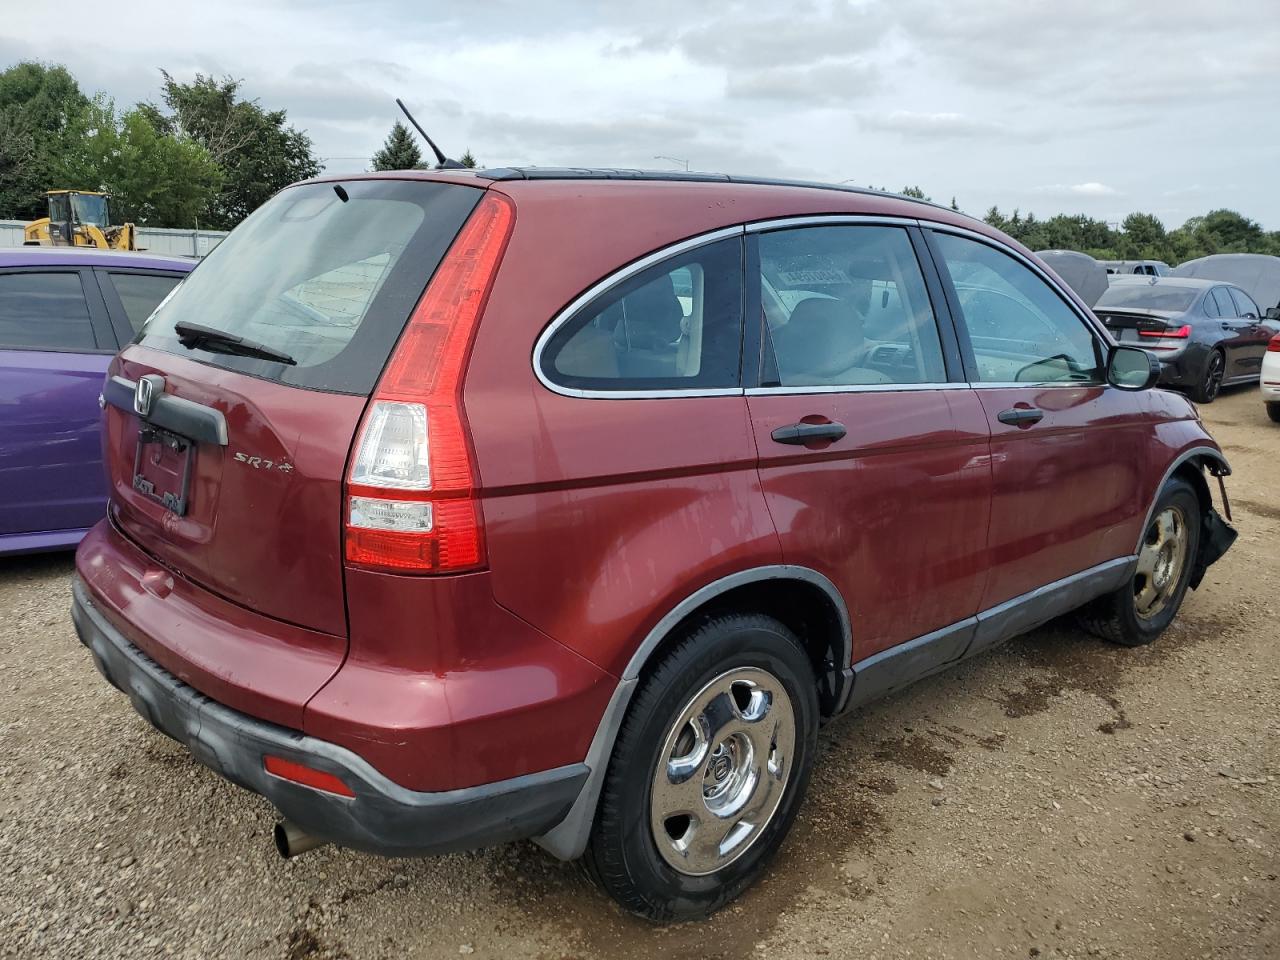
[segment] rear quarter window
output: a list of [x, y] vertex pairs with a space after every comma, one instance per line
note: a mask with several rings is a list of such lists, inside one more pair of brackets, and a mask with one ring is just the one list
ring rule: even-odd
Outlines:
[[135, 333], [139, 332], [148, 318], [182, 278], [178, 275], [143, 274], [110, 272], [107, 276], [111, 285], [118, 297], [128, 322]]
[[[367, 395], [372, 389], [413, 308], [463, 223], [484, 193], [477, 188], [434, 182], [378, 179], [302, 185], [286, 189], [258, 209], [208, 255], [145, 326], [139, 343], [218, 366], [294, 386]], [[185, 320], [263, 344], [296, 360], [294, 365], [183, 346], [174, 325]]]
[[725, 389], [739, 386], [742, 339], [742, 238], [735, 236], [677, 254], [611, 286], [553, 327], [538, 355], [539, 370], [545, 380], [568, 389], [606, 392]]

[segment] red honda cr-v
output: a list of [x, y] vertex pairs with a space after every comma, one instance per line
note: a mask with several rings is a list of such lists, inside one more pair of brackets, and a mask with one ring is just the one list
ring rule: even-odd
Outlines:
[[806, 792], [819, 722], [1079, 607], [1084, 625], [1124, 645], [1153, 641], [1235, 534], [1216, 514], [1206, 478], [1229, 470], [1189, 401], [1153, 387], [1160, 368], [1145, 351], [1117, 346], [1080, 301], [1028, 252], [984, 224], [934, 206], [864, 191], [713, 176], [507, 169], [347, 178], [294, 185], [253, 214], [186, 279], [112, 365], [102, 396], [111, 506], [79, 550], [74, 619], [101, 670], [152, 723], [220, 774], [269, 798], [284, 816], [276, 841], [287, 855], [324, 840], [382, 854], [425, 854], [530, 837], [560, 858], [583, 857], [596, 880], [628, 909], [658, 920], [706, 914], [745, 889], [781, 843]]

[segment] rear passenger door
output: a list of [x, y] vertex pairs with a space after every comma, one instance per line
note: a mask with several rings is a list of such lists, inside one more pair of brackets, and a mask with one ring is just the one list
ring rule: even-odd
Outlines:
[[118, 345], [90, 270], [44, 268], [43, 270], [0, 270], [0, 535], [85, 528], [103, 516], [106, 485], [101, 460], [98, 399], [108, 362]]
[[760, 479], [781, 543], [784, 562], [814, 568], [833, 581], [846, 599], [852, 621], [855, 662], [915, 638], [945, 630], [930, 646], [929, 661], [942, 664], [961, 655], [971, 635], [960, 624], [976, 612], [985, 580], [984, 561], [990, 498], [989, 430], [976, 395], [963, 380], [955, 338], [946, 317], [935, 275], [921, 268], [922, 241], [912, 224], [827, 219], [759, 228], [749, 236], [748, 326], [749, 356], [760, 356], [760, 366], [747, 372], [747, 402], [759, 454]]
[[1262, 363], [1270, 340], [1273, 334], [1262, 318], [1262, 312], [1247, 293], [1236, 287], [1224, 288], [1234, 303], [1236, 316], [1243, 323], [1249, 324], [1243, 331], [1246, 343], [1243, 349], [1240, 363], [1242, 376], [1260, 376]]
[[1205, 302], [1206, 311], [1221, 328], [1221, 342], [1224, 348], [1226, 361], [1225, 376], [1227, 380], [1247, 376], [1250, 371], [1250, 347], [1253, 333], [1254, 321], [1238, 315], [1237, 307], [1227, 287], [1218, 286], [1212, 289], [1206, 297]]
[[981, 235], [948, 231], [940, 227], [927, 233], [955, 315], [966, 367], [986, 415], [992, 437], [993, 498], [989, 542], [990, 577], [980, 604], [985, 611], [1113, 560], [1132, 556], [1148, 503], [1142, 499], [1153, 432], [1148, 420], [1146, 395], [1116, 390], [1104, 382], [1108, 345], [1094, 323], [1023, 256]]

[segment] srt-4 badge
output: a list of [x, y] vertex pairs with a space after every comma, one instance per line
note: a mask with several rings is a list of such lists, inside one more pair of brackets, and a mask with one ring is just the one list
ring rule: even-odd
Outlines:
[[286, 461], [279, 462], [255, 456], [251, 456], [242, 452], [238, 452], [233, 455], [235, 460], [246, 464], [256, 469], [281, 471], [286, 473], [291, 472], [294, 468], [292, 464]]

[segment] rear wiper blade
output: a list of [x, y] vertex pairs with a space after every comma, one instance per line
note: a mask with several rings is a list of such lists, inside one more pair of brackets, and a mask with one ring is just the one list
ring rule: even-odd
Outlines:
[[180, 343], [191, 349], [199, 344], [212, 351], [270, 360], [290, 365], [296, 365], [297, 361], [288, 354], [261, 343], [238, 336], [225, 331], [186, 321], [179, 321], [173, 326]]

